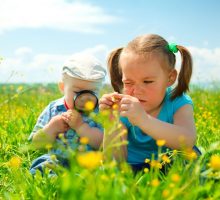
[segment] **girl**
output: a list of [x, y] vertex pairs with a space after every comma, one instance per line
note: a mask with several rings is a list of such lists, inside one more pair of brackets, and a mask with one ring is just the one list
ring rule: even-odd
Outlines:
[[[150, 34], [152, 35], [142, 35], [129, 42], [127, 47], [119, 48], [111, 52], [108, 61], [108, 66], [110, 73], [111, 83], [116, 93], [104, 94], [100, 100], [100, 110], [111, 108], [117, 99], [119, 106], [119, 112], [122, 122], [128, 133], [126, 139], [124, 136], [123, 140], [128, 140], [127, 148], [121, 147], [120, 152], [115, 152], [115, 156], [121, 154], [134, 169], [140, 169], [145, 166], [144, 162], [146, 158], [150, 159], [158, 157], [158, 147], [156, 143], [157, 140], [164, 140], [167, 144], [161, 149], [165, 152], [167, 148], [174, 149], [193, 148], [196, 138], [196, 132], [193, 113], [192, 99], [184, 93], [189, 90], [189, 84], [192, 72], [192, 59], [190, 53], [185, 47], [177, 45], [169, 45], [165, 39], [158, 35]], [[182, 60], [180, 72], [178, 74], [175, 68], [176, 58], [174, 53], [180, 52]], [[178, 77], [178, 82], [175, 88], [171, 90], [171, 87]], [[106, 143], [109, 143], [110, 138]]]

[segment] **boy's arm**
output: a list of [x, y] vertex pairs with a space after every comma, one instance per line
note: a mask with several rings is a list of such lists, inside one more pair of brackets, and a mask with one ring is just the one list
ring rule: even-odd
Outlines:
[[99, 149], [101, 144], [103, 140], [103, 133], [99, 128], [95, 127], [90, 127], [89, 124], [84, 122], [85, 123], [83, 123], [77, 128], [75, 130], [80, 137], [84, 137], [88, 138], [89, 142], [89, 145], [95, 149]]
[[37, 135], [39, 131], [43, 129], [45, 125], [49, 122], [51, 118], [50, 105], [48, 105], [43, 111], [38, 118], [38, 119], [33, 129], [33, 130], [30, 135], [28, 139], [30, 141], [32, 140], [36, 133]]

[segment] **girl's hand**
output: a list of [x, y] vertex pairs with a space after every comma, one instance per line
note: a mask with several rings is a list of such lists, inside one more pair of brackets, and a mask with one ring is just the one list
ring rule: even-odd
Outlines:
[[62, 117], [63, 119], [69, 126], [70, 127], [75, 130], [77, 131], [77, 129], [81, 127], [84, 122], [83, 121], [81, 114], [77, 111], [73, 109], [69, 109], [68, 111], [62, 114]]
[[108, 109], [111, 109], [114, 104], [117, 103], [115, 104], [119, 103], [123, 95], [116, 92], [108, 94], [105, 94], [100, 98], [99, 103], [99, 109], [100, 111]]
[[120, 115], [128, 118], [131, 123], [136, 126], [140, 126], [143, 124], [141, 124], [144, 118], [145, 119], [147, 115], [147, 114], [144, 109], [139, 100], [135, 97], [133, 97], [129, 95], [123, 95], [123, 97], [120, 102]]

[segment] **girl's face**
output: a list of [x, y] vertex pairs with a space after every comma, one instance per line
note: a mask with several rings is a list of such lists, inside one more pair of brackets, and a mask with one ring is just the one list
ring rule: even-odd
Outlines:
[[165, 65], [165, 60], [164, 63], [162, 57], [154, 54], [149, 55], [147, 58], [142, 55], [138, 55], [134, 53], [127, 53], [122, 52], [120, 59], [120, 66], [122, 71], [123, 93], [136, 97], [140, 102], [148, 114], [158, 113], [161, 104], [165, 96], [166, 90], [168, 86], [172, 85], [175, 80], [176, 76], [176, 70], [169, 70], [164, 66], [162, 66], [162, 62]]
[[99, 88], [97, 83], [89, 81], [77, 79], [72, 77], [66, 76], [65, 75], [65, 79], [63, 83], [63, 91], [65, 100], [67, 104], [70, 109], [74, 109], [72, 108], [74, 107], [73, 100], [76, 94], [76, 92], [79, 92], [83, 90], [90, 90], [95, 92], [96, 93], [98, 92]]

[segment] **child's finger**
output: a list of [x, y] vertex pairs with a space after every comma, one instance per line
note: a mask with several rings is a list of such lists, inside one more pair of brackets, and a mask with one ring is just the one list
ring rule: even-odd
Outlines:
[[129, 109], [129, 108], [128, 104], [122, 104], [120, 108], [120, 111], [128, 111]]
[[68, 116], [64, 115], [61, 116], [63, 120], [67, 123], [71, 120], [70, 119]]
[[129, 112], [125, 111], [121, 111], [120, 114], [120, 116], [125, 117], [127, 117], [127, 113]]
[[122, 97], [120, 104], [122, 105], [123, 104], [127, 104], [131, 102], [131, 100], [129, 98], [125, 97], [123, 99]]
[[120, 101], [124, 96], [123, 94], [115, 93], [114, 94], [113, 92], [112, 97], [115, 101], [114, 102]]
[[109, 100], [105, 98], [101, 98], [99, 101], [99, 104], [102, 105], [106, 105], [110, 106], [113, 105], [114, 102], [110, 99]]
[[111, 107], [111, 106], [104, 104], [100, 104], [99, 106], [99, 110], [102, 111], [108, 109], [112, 108]]

